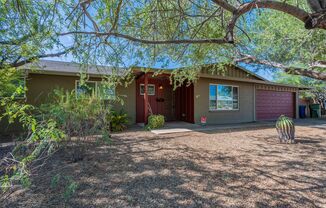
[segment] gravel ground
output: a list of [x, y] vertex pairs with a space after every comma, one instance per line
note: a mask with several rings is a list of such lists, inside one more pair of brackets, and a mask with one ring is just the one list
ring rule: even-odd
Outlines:
[[[56, 154], [41, 171], [34, 174], [31, 190], [19, 189], [12, 193], [2, 206], [10, 208], [19, 207], [151, 207], [278, 207], [326, 207], [326, 130], [321, 128], [297, 127], [297, 144], [279, 144], [276, 135], [276, 131], [272, 128], [216, 132], [192, 132], [160, 136], [154, 135], [149, 132], [138, 131], [126, 132], [113, 135], [112, 145], [96, 145], [94, 141], [88, 143], [89, 149], [87, 154], [83, 160], [73, 164], [68, 160], [69, 148]], [[54, 175], [59, 172], [70, 177], [78, 183], [78, 187], [74, 196], [67, 200], [63, 199], [64, 183], [60, 187], [51, 188], [51, 178], [47, 175]]]
[[0, 146], [0, 159], [1, 159], [6, 156], [7, 156], [7, 154], [13, 150], [14, 146], [10, 145], [6, 146]]

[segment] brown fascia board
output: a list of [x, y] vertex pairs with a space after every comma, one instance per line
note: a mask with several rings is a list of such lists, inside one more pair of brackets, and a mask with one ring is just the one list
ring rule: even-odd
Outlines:
[[[162, 73], [172, 74], [170, 73], [174, 70], [186, 69], [190, 67], [185, 67], [169, 69], [154, 68], [138, 67], [132, 67], [132, 69], [136, 71], [136, 72], [139, 71], [145, 72], [143, 71], [151, 72], [155, 72], [162, 71]], [[264, 78], [242, 67], [237, 65], [232, 65], [235, 67], [253, 76], [259, 80], [265, 81], [269, 81]], [[202, 67], [208, 67], [214, 64], [204, 64], [206, 65], [202, 65]]]
[[[213, 75], [201, 73], [199, 75], [199, 79], [201, 77], [205, 78], [220, 79], [226, 80], [243, 82], [252, 83], [262, 84], [276, 86], [286, 87], [297, 88], [300, 90], [305, 90], [310, 89], [310, 88], [302, 86], [297, 86], [272, 82], [258, 76], [255, 76], [255, 74], [254, 73], [250, 73], [251, 74], [260, 79], [262, 80], [249, 79], [232, 77], [227, 76]], [[160, 70], [161, 70], [162, 73], [171, 74], [172, 70], [167, 70], [152, 68], [148, 68], [134, 67], [133, 70], [135, 73], [140, 72], [145, 72], [143, 71], [152, 72], [156, 72]], [[242, 70], [249, 73], [248, 71], [243, 69], [244, 68], [238, 67]]]
[[[264, 84], [268, 85], [279, 86], [297, 88], [300, 90], [308, 90], [313, 88], [297, 86], [290, 85], [271, 82], [241, 67], [237, 66], [234, 66], [252, 75], [261, 80], [248, 79], [224, 76], [217, 75], [213, 75], [201, 73], [200, 72], [199, 77], [202, 77], [216, 79], [220, 79], [227, 80], [244, 82], [253, 83]], [[27, 73], [36, 74], [61, 75], [66, 76], [78, 76], [80, 72], [74, 71], [68, 71], [60, 70], [62, 71], [55, 70], [51, 70], [49, 69], [45, 70], [39, 69], [41, 70], [29, 69], [25, 67], [23, 69], [27, 70], [29, 72]], [[132, 71], [133, 73], [146, 72], [159, 72], [163, 74], [171, 74], [172, 70], [183, 69], [187, 69], [185, 68], [168, 69], [152, 68], [134, 66], [129, 69], [130, 70], [125, 69], [124, 74], [121, 74], [122, 77], [128, 71]], [[104, 75], [109, 76], [113, 74], [105, 73], [101, 74], [100, 72], [96, 73], [88, 73], [90, 72], [86, 73], [92, 77], [100, 77]], [[50, 62], [56, 62], [59, 64], [68, 64], [71, 62], [49, 61], [43, 61], [43, 63]]]
[[[24, 70], [28, 73], [26, 74], [38, 74], [51, 75], [68, 76], [80, 76], [80, 72], [69, 72], [59, 71], [45, 70], [41, 70], [43, 69], [37, 70], [26, 69]], [[105, 76], [109, 76], [116, 75], [116, 74], [108, 73], [94, 73], [86, 72], [87, 75], [91, 77], [98, 78]], [[129, 73], [120, 73], [122, 74], [117, 74], [118, 76], [124, 76]]]
[[[300, 90], [308, 90], [313, 88], [304, 87], [301, 87], [285, 84], [276, 83], [268, 81], [259, 80], [251, 79], [240, 78], [224, 76], [216, 75], [212, 75], [200, 73], [198, 78], [206, 78], [219, 79], [226, 80], [243, 82], [252, 83], [263, 84], [268, 85], [279, 86], [297, 88]], [[28, 70], [29, 74], [40, 74], [51, 75], [72, 76], [77, 76], [81, 75], [79, 73], [71, 72], [59, 72], [55, 71], [35, 70]], [[88, 73], [89, 76], [94, 77], [110, 76], [111, 75], [100, 74], [96, 74]], [[141, 69], [137, 67], [138, 68], [133, 68], [132, 71], [135, 75], [136, 74], [140, 72], [144, 72], [145, 71]], [[163, 74], [171, 74], [171, 70], [163, 70], [159, 69]], [[158, 69], [155, 69], [151, 68], [146, 71], [151, 72], [153, 73], [158, 72]]]
[[[80, 64], [75, 63], [71, 62], [55, 61], [43, 60], [38, 62], [25, 65], [19, 68], [25, 70], [29, 73], [34, 74], [46, 74], [53, 75], [74, 76], [78, 76], [80, 73]], [[90, 66], [87, 72], [86, 73], [91, 76], [94, 77], [107, 76], [114, 75], [115, 71], [118, 72], [117, 75], [124, 76], [129, 69], [127, 68], [122, 68], [117, 69], [104, 66], [96, 65], [98, 66]]]
[[135, 66], [137, 67], [131, 67], [131, 69], [134, 73], [145, 72], [143, 73], [148, 72], [153, 72], [151, 73], [160, 72], [164, 74], [171, 74], [172, 71], [177, 69], [169, 69], [171, 70], [167, 69], [155, 68], [139, 67]]
[[302, 89], [310, 89], [306, 87], [297, 86], [286, 84], [277, 83], [269, 81], [258, 80], [250, 79], [240, 78], [224, 76], [216, 75], [210, 75], [201, 73], [199, 76], [199, 77], [215, 79], [219, 79], [226, 80], [235, 81], [251, 83], [262, 84], [275, 86], [288, 87], [297, 88], [301, 90]]
[[[27, 70], [28, 74], [38, 74], [51, 75], [68, 76], [80, 76], [80, 73], [72, 72], [61, 72], [53, 71], [37, 70]], [[87, 73], [88, 76], [93, 77], [97, 77], [110, 76], [113, 74], [99, 74], [91, 73]]]

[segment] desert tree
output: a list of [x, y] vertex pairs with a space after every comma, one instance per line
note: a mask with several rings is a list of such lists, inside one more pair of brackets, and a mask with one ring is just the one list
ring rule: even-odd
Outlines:
[[158, 62], [164, 67], [173, 63], [177, 66], [195, 66], [208, 63], [256, 63], [278, 68], [289, 74], [302, 75], [322, 80], [326, 80], [325, 63], [326, 27], [325, 0], [288, 1], [266, 0], [253, 1], [197, 0], [179, 0], [175, 1], [167, 0], [110, 0], [106, 1], [96, 0], [62, 1], [58, 0], [45, 2], [16, 0], [16, 1], [1, 1], [1, 31], [0, 44], [1, 48], [0, 61], [0, 68], [21, 66], [25, 64], [42, 58], [60, 56], [70, 53], [79, 62], [93, 64], [125, 66], [136, 65], [151, 66]]
[[70, 26], [59, 36], [70, 36], [99, 59], [106, 59], [114, 54], [120, 56], [119, 60], [137, 60], [132, 64], [140, 64], [146, 60], [147, 64], [161, 62], [159, 63], [175, 62], [181, 65], [191, 66], [209, 63], [237, 63], [241, 62], [261, 64], [279, 68], [289, 74], [302, 75], [321, 80], [326, 80], [325, 64], [326, 27], [325, 0], [318, 0], [296, 1], [292, 0], [282, 1], [270, 0], [248, 1], [240, 1], [210, 0], [206, 1], [192, 0], [163, 1], [153, 0], [120, 0], [100, 1], [84, 0], [79, 2], [71, 1], [70, 6], [71, 10], [67, 10], [67, 21], [71, 22]]

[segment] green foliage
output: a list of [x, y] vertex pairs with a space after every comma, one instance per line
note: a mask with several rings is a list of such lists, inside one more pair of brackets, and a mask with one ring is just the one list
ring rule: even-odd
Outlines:
[[63, 196], [64, 196], [65, 201], [68, 201], [73, 195], [76, 191], [78, 187], [78, 184], [74, 181], [70, 181], [67, 186], [66, 188]]
[[318, 103], [318, 102], [323, 105], [323, 101], [326, 100], [326, 82], [320, 80], [316, 80], [311, 78], [300, 76], [293, 75], [289, 75], [283, 72], [280, 72], [275, 74], [275, 81], [281, 83], [294, 85], [300, 87], [306, 87], [310, 88], [309, 90], [301, 91], [300, 94], [300, 98], [304, 99], [313, 100], [313, 102]]
[[62, 1], [49, 1], [27, 0], [7, 1], [0, 2], [0, 41], [1, 45], [0, 56], [1, 61], [0, 64], [0, 70], [11, 66], [13, 64], [22, 63], [26, 60], [37, 60], [39, 55], [45, 54], [50, 50], [54, 49], [63, 50], [65, 47], [60, 42], [57, 32], [61, 31], [64, 21], [63, 13], [58, 10], [59, 5], [58, 3]]
[[51, 119], [57, 122], [59, 128], [63, 131], [70, 137], [74, 136], [81, 137], [105, 132], [109, 130], [109, 124], [106, 118], [107, 118], [110, 113], [110, 105], [105, 103], [106, 102], [95, 95], [78, 95], [77, 97], [74, 91], [70, 92], [62, 90], [55, 90], [49, 98], [49, 103], [41, 105], [41, 109], [44, 117], [48, 119]]
[[129, 123], [129, 119], [127, 114], [122, 110], [118, 112], [114, 111], [112, 113], [109, 117], [111, 124], [111, 130], [115, 132], [118, 131], [122, 131], [127, 128], [127, 124]]
[[[227, 26], [232, 17], [232, 12], [223, 11], [212, 1], [156, 1], [140, 0], [136, 2], [125, 2], [114, 0], [85, 2], [87, 6], [88, 16], [77, 1], [42, 1], [30, 0], [28, 1], [5, 1], [0, 6], [0, 18], [1, 22], [0, 41], [7, 43], [0, 46], [5, 49], [0, 52], [1, 68], [9, 67], [11, 63], [23, 60], [38, 60], [39, 55], [55, 49], [62, 51], [66, 45], [75, 46], [71, 52], [75, 61], [82, 63], [82, 69], [85, 73], [91, 64], [114, 65], [112, 74], [119, 74], [117, 66], [132, 66], [136, 65], [169, 67], [173, 65], [190, 66], [216, 62], [229, 63], [237, 56], [238, 52], [244, 52], [262, 59], [270, 60], [289, 66], [308, 66], [312, 61], [325, 60], [325, 30], [306, 30], [303, 26], [302, 22], [283, 12], [265, 9], [256, 9], [239, 19], [234, 32], [236, 36], [236, 45], [228, 44], [141, 44], [122, 38], [118, 38], [114, 35], [109, 35], [105, 38], [92, 34], [75, 34], [76, 31], [110, 31], [137, 39], [148, 40], [166, 40], [224, 38]], [[310, 11], [306, 1], [298, 1], [290, 0], [285, 3]], [[63, 31], [72, 31], [70, 35], [66, 34], [68, 38], [60, 38]], [[239, 2], [231, 0], [227, 3], [239, 7]], [[193, 73], [188, 73], [186, 79], [191, 80], [195, 77]], [[20, 4], [12, 2], [21, 2]]]
[[88, 137], [94, 138], [94, 135], [101, 135], [101, 140], [109, 144], [110, 138], [110, 121], [106, 118], [110, 118], [111, 108], [110, 104], [105, 100], [102, 99], [94, 93], [88, 94], [76, 94], [75, 91], [68, 92], [57, 88], [49, 98], [49, 103], [41, 105], [42, 116], [47, 120], [52, 120], [56, 121], [58, 128], [67, 134], [68, 139], [73, 138], [73, 143], [74, 147], [71, 151], [71, 159], [73, 162], [77, 162], [83, 159], [89, 146], [83, 142]]
[[97, 144], [101, 144], [99, 143], [103, 141], [105, 144], [110, 145], [112, 141], [111, 140], [111, 136], [109, 132], [107, 131], [103, 132], [103, 133], [101, 138], [97, 140]]
[[12, 68], [8, 68], [6, 69], [0, 70], [0, 97], [23, 97], [26, 89], [25, 90], [23, 75], [22, 71]]
[[11, 188], [11, 181], [9, 177], [9, 175], [5, 174], [5, 175], [0, 177], [0, 185], [1, 189], [5, 192]]
[[[249, 40], [244, 37], [240, 39], [241, 43], [239, 47], [243, 52], [254, 56], [260, 59], [272, 61], [277, 63], [281, 63], [286, 66], [291, 67], [309, 68], [309, 64], [318, 60], [326, 60], [326, 49], [324, 46], [326, 45], [325, 30], [308, 30], [304, 28], [302, 22], [295, 18], [284, 13], [272, 10], [263, 9], [259, 10], [256, 10], [249, 14], [244, 15], [246, 19], [250, 19], [250, 21], [241, 21], [245, 29], [251, 40]], [[307, 8], [306, 1], [300, 1], [301, 6]], [[296, 5], [293, 1], [287, 2], [288, 3]], [[321, 68], [315, 68], [315, 70], [325, 70]]]
[[[211, 38], [223, 38], [225, 34], [225, 30], [226, 22], [231, 19], [231, 13], [225, 12], [222, 14], [213, 2], [205, 1], [180, 1], [176, 2], [172, 1], [153, 1], [141, 0], [136, 2], [123, 3], [119, 6], [119, 1], [111, 0], [107, 1], [93, 1], [89, 6], [89, 10], [97, 12], [91, 17], [100, 31], [106, 31], [112, 27], [117, 27], [112, 29], [119, 33], [146, 40], [202, 39]], [[204, 44], [205, 46], [197, 44], [161, 44], [157, 45], [149, 44], [141, 44], [112, 36], [108, 36], [105, 42], [98, 37], [79, 34], [71, 35], [78, 44], [78, 48], [73, 53], [77, 60], [87, 64], [100, 62], [102, 64], [135, 66], [157, 66], [166, 67], [174, 63], [189, 66], [212, 62], [216, 62], [230, 60], [230, 56], [225, 58], [228, 51], [232, 54], [233, 45]], [[83, 18], [75, 19], [82, 12], [77, 9], [70, 15], [71, 10], [66, 9], [67, 21], [73, 23], [66, 29], [69, 31], [85, 31]], [[75, 8], [75, 2], [68, 2], [66, 7], [71, 8]], [[234, 3], [237, 1], [230, 1]]]
[[29, 188], [31, 184], [31, 182], [29, 176], [24, 174], [24, 176], [23, 174], [20, 178], [20, 182], [24, 188]]
[[57, 123], [53, 120], [39, 120], [33, 116], [33, 112], [31, 111], [36, 109], [32, 106], [17, 102], [12, 98], [6, 98], [1, 100], [1, 104], [5, 109], [3, 116], [8, 118], [9, 122], [12, 122], [17, 119], [26, 129], [26, 137], [22, 142], [14, 148], [13, 153], [8, 161], [11, 162], [1, 161], [0, 171], [4, 173], [0, 178], [1, 184], [1, 188], [5, 191], [17, 184], [21, 184], [22, 186], [27, 188], [31, 185], [30, 176], [30, 168], [36, 160], [40, 160], [41, 158], [45, 158], [53, 153], [57, 149], [58, 143], [62, 141], [65, 137], [64, 132], [57, 128]]
[[150, 115], [148, 118], [148, 124], [146, 125], [146, 129], [155, 129], [163, 127], [165, 122], [165, 119], [163, 115]]
[[73, 196], [78, 188], [78, 183], [73, 180], [71, 176], [63, 176], [60, 174], [56, 174], [56, 175], [52, 177], [50, 185], [51, 189], [56, 189], [60, 187], [61, 189], [63, 186], [64, 191], [62, 197], [63, 195], [64, 200], [67, 201]]
[[50, 185], [50, 189], [51, 188], [53, 189], [57, 187], [61, 178], [61, 175], [60, 174], [56, 174], [56, 175], [52, 177]]

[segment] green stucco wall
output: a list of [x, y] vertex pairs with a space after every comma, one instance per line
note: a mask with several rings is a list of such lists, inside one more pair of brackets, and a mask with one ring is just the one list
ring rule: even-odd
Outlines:
[[[194, 86], [194, 101], [195, 123], [200, 123], [200, 116], [207, 116], [207, 124], [220, 124], [235, 123], [250, 122], [254, 121], [254, 84], [250, 83], [229, 81], [225, 80], [212, 79], [208, 78], [200, 78]], [[239, 110], [209, 111], [209, 84], [221, 84], [234, 85], [239, 87]]]

